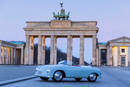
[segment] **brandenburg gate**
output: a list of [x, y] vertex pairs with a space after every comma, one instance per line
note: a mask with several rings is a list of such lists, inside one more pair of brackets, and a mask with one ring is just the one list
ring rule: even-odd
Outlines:
[[65, 10], [64, 10], [61, 2], [61, 9], [62, 7], [60, 14], [59, 13], [57, 14], [53, 13], [53, 17], [56, 19], [49, 21], [30, 21], [26, 22], [27, 24], [28, 25], [24, 28], [26, 36], [26, 41], [25, 56], [24, 63], [27, 64], [32, 65], [34, 60], [33, 61], [34, 51], [34, 38], [38, 38], [38, 64], [45, 64], [45, 39], [46, 37], [50, 37], [50, 42], [51, 40], [50, 47], [50, 64], [57, 64], [57, 38], [62, 37], [66, 37], [67, 39], [67, 62], [68, 64], [72, 64], [72, 40], [74, 37], [79, 38], [80, 38], [80, 65], [84, 65], [84, 42], [85, 38], [90, 37], [92, 38], [92, 63], [93, 65], [97, 65], [96, 49], [97, 35], [98, 30], [97, 23], [96, 21], [72, 21], [68, 19], [69, 17], [69, 13], [67, 14], [65, 14]]

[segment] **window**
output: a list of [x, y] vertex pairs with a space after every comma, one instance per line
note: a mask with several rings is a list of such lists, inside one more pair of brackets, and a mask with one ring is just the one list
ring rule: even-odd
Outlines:
[[121, 52], [124, 53], [125, 53], [125, 49], [121, 49]]

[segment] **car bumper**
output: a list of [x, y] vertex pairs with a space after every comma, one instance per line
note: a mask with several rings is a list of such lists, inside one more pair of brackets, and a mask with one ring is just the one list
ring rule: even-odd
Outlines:
[[101, 79], [102, 78], [102, 74], [101, 72], [99, 76], [98, 74], [98, 79]]
[[35, 75], [34, 73], [35, 76], [44, 77], [50, 78], [50, 74], [45, 71], [36, 70]]

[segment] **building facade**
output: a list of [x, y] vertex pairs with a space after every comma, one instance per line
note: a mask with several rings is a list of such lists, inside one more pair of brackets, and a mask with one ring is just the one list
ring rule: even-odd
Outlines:
[[97, 34], [98, 30], [97, 23], [96, 21], [80, 21], [62, 20], [51, 20], [53, 21], [43, 22], [45, 21], [41, 22], [31, 21], [27, 22], [27, 24], [26, 28], [24, 28], [26, 36], [26, 49], [25, 59], [24, 63], [27, 64], [32, 65], [34, 60], [33, 61], [34, 49], [34, 38], [38, 38], [38, 64], [45, 64], [45, 39], [46, 37], [50, 37], [51, 41], [50, 48], [50, 64], [57, 64], [57, 39], [62, 37], [67, 38], [67, 60], [68, 64], [71, 64], [72, 62], [72, 39], [76, 37], [76, 38], [80, 38], [80, 65], [84, 65], [84, 38], [92, 38], [92, 56], [92, 63], [93, 65], [97, 65], [96, 54]]
[[[95, 52], [96, 54], [95, 61], [95, 65], [98, 66], [104, 65], [111, 66], [130, 66], [130, 38], [128, 37], [123, 36], [123, 37], [118, 38], [107, 41], [109, 42], [103, 43], [96, 43], [96, 48]], [[11, 64], [22, 65], [20, 64], [29, 65], [34, 65], [34, 59], [29, 60], [29, 56], [27, 59], [27, 54], [26, 53], [27, 48], [25, 49], [26, 46], [25, 42], [13, 41], [9, 41], [9, 42], [1, 40], [0, 41], [0, 64]], [[45, 64], [45, 48], [43, 48], [45, 45], [45, 38], [43, 37], [50, 37], [48, 36], [41, 35], [41, 38], [38, 40], [42, 40], [38, 42], [38, 52], [39, 50], [37, 57], [38, 55], [38, 65], [43, 64]], [[50, 51], [51, 52], [50, 57], [50, 64], [57, 64], [56, 60], [57, 60], [56, 54], [55, 55], [54, 53], [56, 53], [56, 45], [55, 44], [51, 42], [50, 46], [51, 44], [53, 48], [53, 50], [52, 51], [52, 47]], [[70, 47], [66, 46], [68, 47], [67, 51], [69, 51], [66, 57], [70, 57], [68, 58], [67, 58], [69, 63], [71, 64], [72, 59], [72, 54], [68, 54], [73, 52], [72, 51], [72, 49], [70, 52]], [[83, 43], [84, 45], [84, 40], [82, 40], [81, 36], [79, 36], [80, 40], [80, 50], [78, 51], [84, 51], [83, 48], [84, 50]], [[84, 58], [83, 56], [84, 52], [80, 52], [80, 65], [84, 65]], [[35, 55], [30, 53], [30, 52], [34, 53], [34, 47], [30, 47], [33, 45], [29, 45], [29, 52], [27, 52], [29, 54], [28, 56], [32, 55]], [[56, 44], [56, 40], [58, 37], [60, 36], [57, 36], [53, 35], [55, 39], [55, 40], [52, 39], [50, 35], [51, 41], [54, 41], [55, 41]], [[71, 43], [68, 43], [67, 45], [71, 44], [71, 48], [72, 47], [72, 41], [70, 41]], [[33, 39], [35, 38], [39, 38], [40, 36], [39, 37], [35, 35], [35, 37], [33, 37]], [[30, 40], [32, 37], [32, 35], [29, 36]], [[32, 43], [28, 43], [30, 44], [34, 43], [30, 41]], [[66, 36], [62, 36], [60, 37], [64, 37]], [[33, 58], [35, 56], [32, 56], [32, 57]], [[68, 36], [65, 37], [68, 38]], [[73, 38], [75, 37], [73, 36], [72, 36]], [[85, 35], [84, 38], [86, 38]], [[67, 39], [68, 41], [70, 40], [68, 39]], [[71, 56], [67, 56], [69, 55], [71, 55]], [[43, 41], [44, 39], [44, 43]], [[76, 37], [77, 39], [77, 36]], [[53, 51], [53, 54], [52, 53]], [[51, 59], [52, 58], [54, 59]], [[30, 63], [31, 62], [33, 63]]]
[[98, 46], [98, 61], [99, 59], [98, 63], [99, 67], [101, 65], [118, 66], [130, 66], [130, 38], [124, 36], [122, 37], [111, 40], [106, 43], [99, 43]]
[[25, 49], [24, 44], [25, 46], [24, 42], [8, 41], [10, 42], [6, 41], [0, 40], [0, 64], [24, 64], [24, 47]]

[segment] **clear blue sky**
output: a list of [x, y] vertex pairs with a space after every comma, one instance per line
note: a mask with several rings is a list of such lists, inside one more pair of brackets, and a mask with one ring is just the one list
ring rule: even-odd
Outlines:
[[23, 29], [26, 25], [25, 22], [28, 21], [50, 21], [52, 18], [52, 12], [55, 11], [59, 11], [60, 8], [59, 3], [62, 1], [64, 2], [64, 7], [66, 10], [71, 12], [71, 17], [69, 18], [73, 21], [97, 21], [98, 23], [99, 30], [98, 35], [98, 40], [101, 42], [107, 41], [117, 37], [126, 36], [130, 37], [130, 0], [4, 0], [0, 0], [0, 40], [21, 40], [25, 41], [25, 34]]
[[83, 21], [81, 20], [88, 21], [98, 21], [98, 26], [100, 30], [99, 29], [98, 37], [99, 41], [106, 41], [117, 37], [124, 36], [128, 36], [130, 37], [130, 12], [130, 0], [0, 0], [0, 39], [5, 40], [25, 40], [25, 35], [23, 29], [26, 25], [25, 22], [28, 21], [48, 21], [52, 19], [52, 13], [53, 11], [57, 11], [60, 9], [59, 4], [59, 2], [63, 1], [64, 3], [64, 7], [66, 10], [71, 12], [71, 20], [76, 21]]

